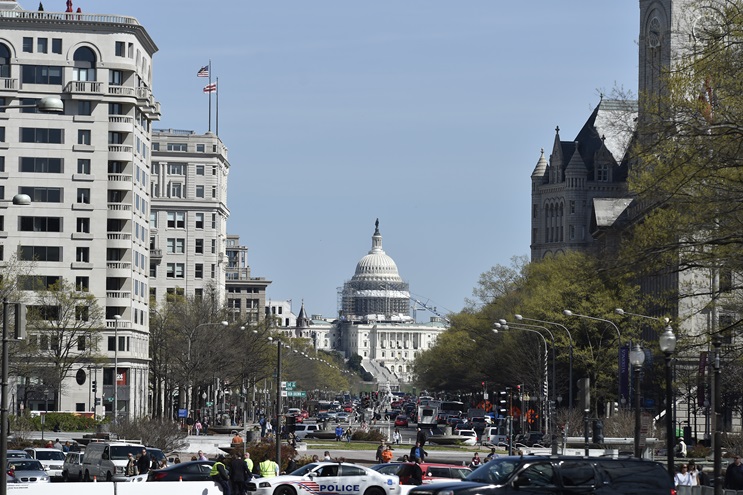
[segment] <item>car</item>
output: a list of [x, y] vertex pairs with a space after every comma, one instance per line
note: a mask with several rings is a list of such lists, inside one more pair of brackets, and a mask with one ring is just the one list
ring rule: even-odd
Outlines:
[[65, 453], [55, 448], [26, 448], [25, 451], [34, 459], [39, 460], [51, 479], [62, 479], [62, 473], [65, 457]]
[[[424, 463], [419, 464], [423, 474], [423, 484], [429, 484], [444, 481], [451, 481], [455, 480], [460, 481], [466, 478], [473, 470], [468, 467], [454, 464], [434, 463]], [[407, 463], [387, 463], [371, 466], [372, 469], [383, 474], [393, 474], [398, 476], [402, 485], [410, 484], [410, 477], [412, 470], [413, 463], [405, 462]]]
[[32, 457], [24, 450], [8, 450], [7, 453], [7, 457], [9, 460], [12, 459], [32, 459]]
[[458, 415], [448, 415], [446, 419], [446, 424], [453, 427], [454, 426], [461, 422], [461, 417]]
[[321, 431], [321, 425], [313, 423], [307, 423], [305, 424], [296, 424], [294, 428], [294, 432], [296, 440], [302, 440], [309, 434], [315, 432]]
[[84, 453], [78, 452], [70, 452], [66, 453], [62, 471], [62, 479], [65, 481], [75, 480], [76, 481], [82, 481], [83, 477], [83, 468], [82, 468]]
[[331, 417], [328, 411], [320, 411], [319, 413], [318, 411], [316, 418], [318, 422], [326, 421], [331, 419]]
[[247, 484], [247, 492], [252, 495], [308, 495], [344, 493], [352, 493], [362, 495], [400, 495], [401, 491], [399, 479], [396, 475], [385, 475], [366, 467], [350, 463], [338, 462], [314, 462], [305, 465], [289, 474], [275, 477], [254, 479]]
[[664, 466], [657, 462], [633, 458], [588, 458], [573, 456], [508, 456], [492, 460], [476, 469], [460, 482], [443, 482], [411, 489], [409, 495], [497, 495], [503, 493], [517, 493], [521, 495], [569, 494], [594, 493], [619, 494], [668, 495], [675, 492], [673, 483]]
[[147, 471], [147, 482], [160, 481], [210, 481], [210, 472], [214, 461], [197, 460], [171, 465], [165, 468]]
[[348, 413], [344, 411], [340, 412], [338, 412], [336, 416], [336, 420], [339, 422], [349, 422], [350, 420], [351, 415]]
[[453, 430], [455, 432], [461, 430], [470, 430], [472, 429], [472, 425], [468, 421], [460, 420], [454, 425]]
[[8, 460], [6, 472], [7, 474], [7, 481], [11, 483], [49, 483], [51, 478], [40, 461], [33, 459], [16, 458]]
[[343, 411], [349, 413], [350, 413], [354, 412], [354, 408], [353, 404], [349, 403], [347, 403], [343, 405]]
[[470, 419], [471, 428], [475, 430], [479, 435], [483, 435], [482, 434], [487, 425], [487, 423], [484, 417], [474, 417]]
[[168, 463], [167, 458], [162, 450], [157, 448], [150, 447], [146, 447], [147, 452], [150, 457], [151, 463], [153, 459], [157, 461], [157, 465], [161, 467], [167, 467]]
[[302, 409], [300, 413], [303, 419], [308, 419], [309, 417], [310, 416], [308, 411], [303, 409]]
[[462, 437], [461, 443], [465, 445], [472, 446], [476, 445], [478, 441], [478, 437], [475, 430], [467, 430], [463, 429], [461, 430], [457, 430], [453, 435]]
[[395, 418], [394, 425], [397, 427], [407, 427], [409, 421], [407, 416], [405, 415], [399, 415]]

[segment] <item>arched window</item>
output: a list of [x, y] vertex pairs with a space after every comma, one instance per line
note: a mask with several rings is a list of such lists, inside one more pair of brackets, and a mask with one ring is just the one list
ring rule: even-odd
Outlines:
[[0, 43], [0, 77], [5, 78], [10, 78], [10, 61], [11, 57], [10, 55], [10, 51], [6, 45]]
[[96, 81], [96, 56], [92, 49], [88, 47], [79, 47], [74, 54], [74, 64], [73, 77], [75, 81]]

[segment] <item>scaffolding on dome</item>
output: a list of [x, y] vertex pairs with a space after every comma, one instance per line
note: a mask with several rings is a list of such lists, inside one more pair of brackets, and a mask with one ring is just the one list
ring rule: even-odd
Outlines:
[[366, 319], [372, 314], [376, 320], [381, 315], [384, 320], [398, 320], [410, 318], [410, 296], [408, 283], [399, 281], [369, 281], [349, 280], [344, 283], [340, 296], [340, 306], [339, 311], [342, 318], [349, 320]]

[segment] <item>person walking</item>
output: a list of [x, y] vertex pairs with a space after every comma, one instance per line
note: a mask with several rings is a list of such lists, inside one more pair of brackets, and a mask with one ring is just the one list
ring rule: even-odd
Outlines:
[[244, 495], [247, 490], [246, 482], [251, 478], [251, 474], [245, 461], [243, 460], [242, 453], [238, 451], [234, 454], [231, 462], [230, 463], [229, 476], [231, 484], [232, 495]]
[[251, 473], [250, 477], [247, 478], [246, 481], [250, 481], [252, 479], [252, 475], [254, 466], [253, 460], [251, 458], [250, 452], [246, 452], [244, 461], [247, 466], [249, 474], [250, 473]]
[[265, 458], [258, 466], [259, 470], [259, 474], [264, 478], [268, 478], [275, 477], [279, 475], [279, 467], [277, 463], [269, 458]]
[[132, 453], [130, 452], [128, 455], [128, 460], [125, 469], [125, 476], [130, 477], [137, 476], [138, 474], [137, 462]]
[[398, 428], [395, 428], [393, 435], [393, 440], [396, 445], [399, 445], [401, 442], [401, 434]]
[[734, 458], [733, 463], [729, 464], [725, 473], [724, 488], [732, 490], [743, 490], [743, 464], [741, 464], [741, 460], [739, 455], [735, 455]]
[[385, 449], [385, 444], [384, 440], [381, 440], [379, 445], [376, 451], [376, 460], [379, 464], [380, 463], [384, 462], [382, 456], [383, 453]]
[[145, 474], [149, 471], [150, 467], [151, 460], [145, 448], [143, 448], [137, 460], [137, 468], [139, 474]]
[[344, 431], [342, 426], [338, 425], [335, 429], [335, 431], [336, 441], [339, 442], [341, 441]]
[[222, 491], [223, 495], [231, 495], [230, 486], [230, 479], [224, 463], [225, 457], [224, 455], [220, 454], [210, 470], [210, 477], [214, 483], [218, 485]]
[[419, 462], [424, 462], [427, 453], [420, 444], [419, 442], [416, 442], [414, 446], [410, 450], [409, 456], [411, 460], [419, 459]]
[[692, 477], [688, 471], [688, 467], [686, 464], [683, 464], [679, 467], [680, 471], [675, 474], [674, 481], [675, 487], [684, 486], [692, 486], [693, 482]]
[[195, 433], [196, 436], [200, 436], [203, 427], [202, 423], [198, 420], [197, 419], [193, 426]]

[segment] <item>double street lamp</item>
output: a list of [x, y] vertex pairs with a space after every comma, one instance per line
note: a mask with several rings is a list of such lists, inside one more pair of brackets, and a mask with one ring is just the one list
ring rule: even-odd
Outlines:
[[661, 335], [659, 339], [660, 350], [664, 353], [665, 357], [666, 393], [666, 420], [667, 450], [667, 468], [672, 480], [674, 477], [674, 441], [675, 439], [673, 411], [673, 394], [672, 387], [673, 383], [671, 366], [672, 358], [676, 345], [676, 337], [673, 332], [672, 328], [669, 324]]
[[632, 366], [635, 379], [635, 420], [634, 443], [634, 451], [635, 457], [640, 458], [641, 454], [640, 440], [641, 436], [641, 396], [640, 392], [641, 378], [641, 372], [643, 364], [645, 360], [645, 355], [644, 351], [640, 345], [637, 343], [630, 353], [630, 362]]

